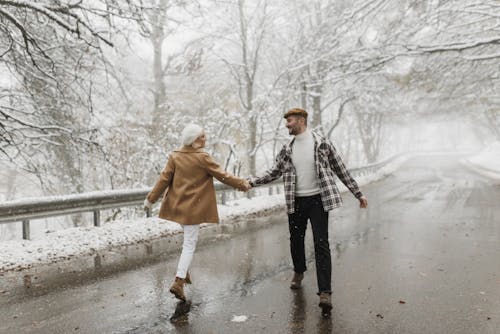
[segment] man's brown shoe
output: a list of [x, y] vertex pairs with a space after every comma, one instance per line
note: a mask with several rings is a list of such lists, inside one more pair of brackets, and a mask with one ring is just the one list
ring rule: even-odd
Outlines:
[[328, 312], [332, 309], [331, 294], [327, 292], [323, 292], [319, 294], [320, 301], [318, 306], [322, 308], [323, 313]]
[[303, 279], [304, 275], [305, 274], [301, 273], [294, 272], [294, 275], [291, 281], [290, 288], [293, 289], [300, 289], [301, 287], [301, 282]]
[[185, 296], [183, 287], [186, 282], [186, 280], [178, 277], [176, 277], [174, 282], [171, 287], [169, 291], [173, 294], [174, 294], [176, 298], [182, 300], [182, 301], [186, 301], [186, 297]]

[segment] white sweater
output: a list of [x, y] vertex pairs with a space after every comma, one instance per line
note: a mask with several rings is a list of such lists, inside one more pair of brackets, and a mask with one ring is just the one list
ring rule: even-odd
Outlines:
[[297, 197], [312, 196], [320, 193], [320, 192], [314, 157], [314, 139], [311, 131], [308, 130], [296, 136], [292, 146], [292, 162], [296, 171], [296, 187], [295, 192]]

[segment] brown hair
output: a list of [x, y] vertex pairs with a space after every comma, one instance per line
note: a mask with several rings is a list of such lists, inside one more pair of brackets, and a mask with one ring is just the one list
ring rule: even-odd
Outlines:
[[308, 114], [304, 109], [298, 108], [292, 108], [285, 113], [284, 116], [285, 119], [290, 116], [303, 117], [304, 119], [304, 124], [307, 125], [307, 120]]
[[284, 118], [286, 118], [293, 115], [295, 116], [299, 116], [304, 117], [307, 121], [308, 114], [304, 109], [298, 108], [293, 108], [289, 110], [284, 114]]

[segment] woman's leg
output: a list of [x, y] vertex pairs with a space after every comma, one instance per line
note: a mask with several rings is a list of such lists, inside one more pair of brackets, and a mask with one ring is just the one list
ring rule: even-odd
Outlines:
[[200, 225], [198, 224], [196, 225], [183, 225], [184, 235], [182, 250], [178, 265], [176, 276], [183, 279], [186, 278], [187, 272], [192, 261], [195, 250], [199, 232]]

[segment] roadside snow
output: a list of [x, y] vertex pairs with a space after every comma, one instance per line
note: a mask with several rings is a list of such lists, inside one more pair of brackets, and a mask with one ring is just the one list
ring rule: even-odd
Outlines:
[[[122, 220], [104, 224], [100, 227], [77, 227], [45, 233], [42, 237], [34, 240], [23, 240], [5, 241], [0, 244], [0, 271], [19, 270], [29, 268], [42, 264], [57, 262], [81, 255], [93, 255], [99, 251], [169, 236], [183, 232], [179, 224], [157, 218], [135, 218], [137, 219]], [[280, 194], [272, 195], [263, 195], [249, 199], [245, 198], [232, 201], [218, 206], [221, 224], [229, 224], [235, 221], [244, 219], [259, 215], [265, 214], [268, 210], [284, 208], [285, 204], [283, 190]], [[379, 179], [395, 170], [407, 158], [403, 157], [386, 166], [373, 175], [355, 177], [360, 186]], [[340, 191], [346, 191], [345, 187], [339, 182]], [[214, 224], [202, 224], [203, 228]]]
[[[105, 224], [100, 227], [79, 227], [69, 228], [48, 233], [38, 239], [32, 240], [23, 240], [5, 241], [0, 244], [0, 271], [17, 270], [33, 267], [38, 264], [55, 262], [71, 258], [80, 255], [90, 255], [103, 250], [115, 247], [134, 244], [143, 241], [170, 236], [182, 232], [181, 226], [177, 223], [153, 217], [154, 218], [138, 218], [131, 220], [116, 221]], [[271, 196], [267, 196], [263, 199], [257, 197], [250, 200], [245, 198], [230, 202], [226, 205], [219, 205], [219, 212], [221, 224], [229, 223], [234, 220], [282, 206], [284, 206], [284, 198], [283, 193]], [[203, 229], [214, 224], [202, 224]]]
[[130, 244], [146, 239], [151, 239], [170, 235], [180, 232], [181, 228], [178, 224], [155, 218], [149, 219], [143, 218], [132, 221], [117, 221], [111, 224], [106, 224], [99, 228], [93, 227], [78, 227], [65, 229], [49, 233], [40, 239], [2, 242], [0, 249], [2, 256], [0, 262], [1, 271], [29, 268], [39, 263], [48, 263], [66, 259], [78, 255], [92, 254], [99, 250], [107, 249], [111, 246]]
[[500, 142], [496, 141], [491, 144], [479, 153], [471, 157], [462, 160], [462, 162], [475, 171], [480, 174], [485, 176], [496, 180], [500, 180]]
[[238, 315], [233, 315], [233, 317], [231, 321], [232, 322], [245, 322], [248, 318], [249, 317], [244, 315], [236, 316]]

